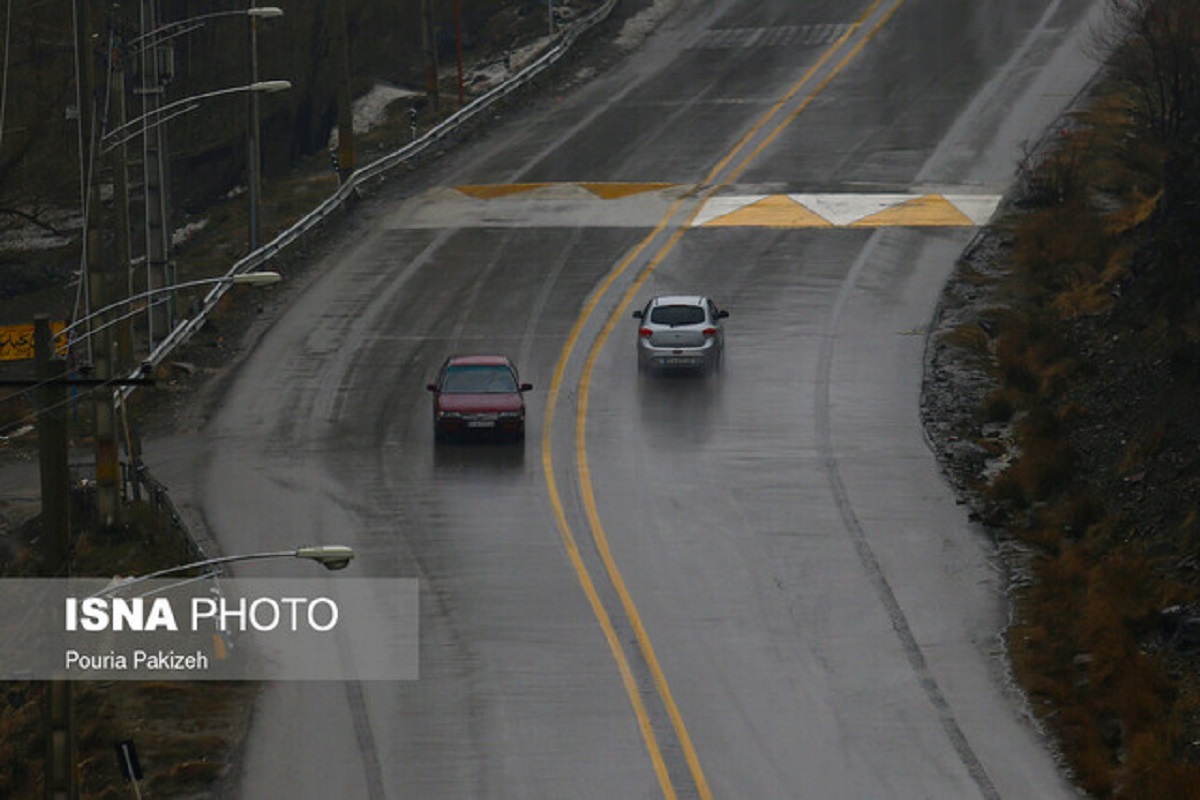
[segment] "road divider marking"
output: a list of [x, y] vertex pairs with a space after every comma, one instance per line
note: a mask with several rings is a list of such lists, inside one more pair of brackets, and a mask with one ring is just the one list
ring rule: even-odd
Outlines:
[[[728, 187], [763, 150], [856, 55], [867, 41], [872, 38], [907, 0], [874, 0], [860, 16], [770, 110], [763, 114], [739, 142], [714, 166], [696, 191], [697, 202], [684, 206], [694, 195], [679, 195], [652, 230], [608, 274], [589, 297], [562, 347], [547, 396], [541, 445], [543, 470], [551, 505], [563, 541], [574, 568], [612, 650], [644, 738], [665, 799], [676, 798], [675, 776], [667, 766], [639, 687], [631, 686], [630, 657], [615, 636], [612, 613], [623, 613], [634, 631], [637, 649], [652, 678], [654, 688], [666, 712], [690, 774], [695, 793], [702, 800], [714, 797], [693, 743], [630, 592], [618, 568], [601, 521], [587, 455], [587, 424], [591, 379], [600, 352], [636, 294], [694, 223], [697, 211], [721, 189]], [[574, 449], [578, 498], [597, 553], [621, 607], [610, 612], [598, 595], [591, 573], [582, 558], [557, 482], [552, 432], [560, 398], [567, 392], [566, 369], [588, 323], [624, 274], [635, 264], [643, 264], [623, 293], [620, 302], [603, 319], [601, 329], [589, 345], [577, 384]], [[789, 114], [786, 110], [796, 95], [809, 86], [843, 48], [850, 49]], [[687, 221], [677, 227], [671, 223], [677, 214], [686, 213]], [[735, 160], [747, 149], [748, 153], [735, 165]]]

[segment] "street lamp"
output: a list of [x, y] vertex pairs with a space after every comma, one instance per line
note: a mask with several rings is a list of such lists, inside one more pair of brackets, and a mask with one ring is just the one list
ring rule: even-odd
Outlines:
[[[167, 84], [173, 76], [172, 40], [202, 27], [209, 21], [219, 18], [242, 17], [254, 25], [258, 19], [282, 16], [284, 11], [276, 6], [259, 7], [251, 0], [248, 8], [208, 12], [180, 20], [158, 24], [156, 3], [142, 0], [142, 33], [128, 41], [130, 51], [141, 55], [141, 82], [136, 92], [142, 96], [144, 114], [140, 117], [148, 122], [142, 138], [143, 189], [147, 287], [164, 286], [174, 282], [174, 266], [170, 259], [170, 238], [168, 230], [170, 216], [165, 127], [160, 124], [175, 115], [161, 112]], [[173, 323], [172, 308], [162, 303], [151, 318], [149, 340], [156, 341], [156, 331], [169, 329]], [[113, 148], [119, 147], [126, 138], [122, 133], [111, 138]], [[185, 113], [193, 107], [185, 104], [177, 113]], [[250, 92], [250, 98], [257, 98], [257, 92]], [[257, 83], [257, 75], [251, 83]]]
[[[272, 19], [284, 16], [284, 10], [277, 6], [256, 6], [254, 0], [250, 0], [250, 8], [212, 12], [161, 25], [130, 40], [129, 47], [137, 52], [158, 47], [168, 41], [200, 28], [208, 21], [216, 18], [240, 16], [249, 19], [249, 34], [250, 84], [258, 83], [258, 62], [257, 49], [258, 23], [259, 19]], [[247, 141], [247, 162], [249, 198], [250, 202], [249, 241], [251, 251], [257, 249], [259, 234], [259, 207], [261, 200], [261, 156], [258, 93], [252, 92], [249, 97]]]
[[[199, 286], [219, 284], [262, 286], [274, 284], [281, 281], [282, 277], [278, 272], [266, 271], [259, 271], [229, 275], [213, 278], [198, 279], [155, 288], [130, 296], [92, 312], [59, 331], [53, 338], [57, 339], [68, 338], [77, 329], [120, 307], [143, 300], [147, 300], [157, 295]], [[142, 309], [132, 309], [126, 313], [89, 328], [84, 338], [89, 337], [103, 330], [141, 313]]]
[[[149, 580], [195, 569], [240, 561], [281, 558], [298, 558], [316, 561], [329, 570], [343, 570], [355, 556], [352, 547], [341, 545], [314, 545], [288, 550], [226, 556], [198, 561], [116, 581], [94, 593], [91, 597], [106, 597]], [[70, 708], [72, 704], [72, 684], [66, 680], [57, 680], [49, 682], [43, 701], [47, 720], [55, 719], [61, 726], [56, 729], [47, 721], [48, 747], [57, 758], [47, 760], [47, 771], [62, 763], [66, 764], [64, 780], [68, 786], [64, 797], [75, 797], [77, 789], [73, 758], [74, 730]]]
[[[114, 395], [102, 389], [122, 382], [113, 382], [104, 345], [97, 350], [91, 350], [93, 367], [98, 388], [93, 394], [96, 434], [96, 488], [97, 512], [103, 525], [109, 526], [115, 522], [119, 513], [119, 468], [116, 438], [113, 434]], [[104, 306], [76, 321], [52, 338], [48, 336], [46, 344], [53, 347], [53, 339], [66, 337], [82, 326], [88, 325], [87, 333], [80, 339], [89, 339], [96, 334], [141, 312], [141, 309], [134, 309], [122, 315], [92, 325], [97, 319], [126, 304], [192, 286], [221, 283], [262, 285], [278, 282], [281, 278], [277, 272], [242, 273], [157, 287], [114, 303]], [[60, 446], [65, 449], [65, 431]]]
[[143, 575], [118, 580], [93, 595], [99, 597], [107, 596], [143, 582], [197, 569], [243, 561], [269, 559], [296, 558], [315, 561], [332, 572], [346, 568], [355, 555], [351, 547], [343, 545], [311, 545], [288, 550], [273, 551], [217, 557], [159, 570]]
[[275, 6], [266, 6], [258, 7], [253, 5], [249, 8], [211, 12], [164, 24], [129, 40], [129, 47], [139, 50], [159, 45], [164, 42], [197, 29], [209, 20], [222, 17], [243, 16], [249, 17], [251, 20], [280, 17], [284, 15], [283, 9]]
[[114, 148], [142, 134], [146, 128], [160, 125], [174, 118], [197, 108], [200, 101], [215, 97], [242, 92], [259, 93], [273, 93], [290, 89], [292, 84], [286, 80], [256, 81], [246, 85], [225, 88], [202, 93], [177, 100], [158, 107], [105, 133], [101, 140], [104, 152], [108, 152]]

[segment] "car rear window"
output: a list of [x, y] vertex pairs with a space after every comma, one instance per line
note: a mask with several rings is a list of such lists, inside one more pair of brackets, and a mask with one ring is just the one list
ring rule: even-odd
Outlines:
[[705, 315], [703, 307], [692, 305], [668, 305], [655, 307], [651, 313], [650, 321], [656, 324], [672, 326], [696, 324], [704, 323]]
[[465, 365], [448, 367], [440, 390], [449, 393], [509, 393], [518, 391], [516, 381], [511, 369], [501, 365]]

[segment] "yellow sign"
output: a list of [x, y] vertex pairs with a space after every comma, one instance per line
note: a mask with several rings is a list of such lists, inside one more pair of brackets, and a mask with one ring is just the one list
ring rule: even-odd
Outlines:
[[[19, 325], [0, 326], [0, 361], [14, 361], [34, 359], [34, 324], [21, 324]], [[53, 321], [50, 326], [52, 335], [56, 335], [66, 328], [66, 323], [62, 321]]]

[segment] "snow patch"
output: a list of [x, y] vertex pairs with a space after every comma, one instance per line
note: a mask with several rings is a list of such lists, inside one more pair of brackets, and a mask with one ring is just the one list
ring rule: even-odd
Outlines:
[[82, 215], [73, 209], [22, 208], [21, 212], [31, 218], [37, 218], [41, 224], [35, 224], [29, 219], [17, 214], [0, 217], [0, 251], [43, 251], [67, 246], [77, 237], [82, 227]]
[[[355, 100], [352, 106], [352, 126], [355, 134], [365, 134], [378, 125], [385, 119], [388, 107], [398, 99], [421, 96], [421, 92], [385, 84], [377, 83], [364, 95]], [[336, 149], [338, 142], [338, 131], [336, 126], [331, 133], [328, 149]]]
[[172, 244], [177, 246], [188, 240], [194, 235], [205, 228], [209, 222], [209, 218], [204, 218], [186, 223], [183, 227], [176, 229], [172, 234]]
[[624, 49], [632, 49], [638, 46], [671, 11], [679, 4], [679, 0], [654, 0], [653, 4], [627, 20], [615, 40], [616, 45]]

